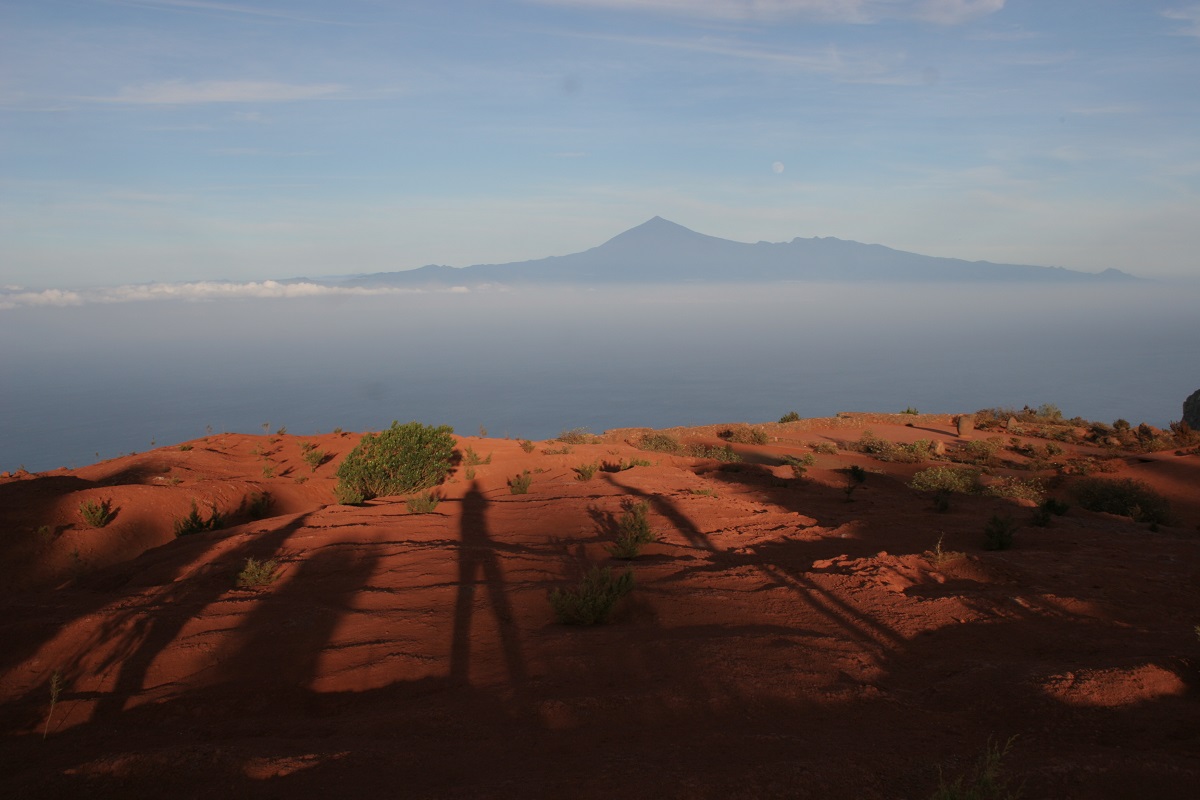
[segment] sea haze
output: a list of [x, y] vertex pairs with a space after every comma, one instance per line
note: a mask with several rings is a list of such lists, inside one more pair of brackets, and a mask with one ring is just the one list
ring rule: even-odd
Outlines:
[[1180, 417], [1182, 400], [1199, 386], [1200, 354], [1194, 340], [1198, 291], [1147, 284], [1113, 286], [975, 285], [940, 288], [906, 285], [817, 285], [796, 283], [744, 287], [703, 285], [491, 290], [263, 300], [159, 301], [0, 310], [0, 408], [0, 470], [70, 467], [222, 431], [261, 432], [263, 423], [297, 434], [384, 428], [393, 420], [452, 424], [459, 433], [544, 439], [571, 427], [607, 428], [772, 421], [791, 409], [810, 417], [855, 410], [961, 412], [992, 406], [1054, 403], [1070, 416], [1165, 425]]

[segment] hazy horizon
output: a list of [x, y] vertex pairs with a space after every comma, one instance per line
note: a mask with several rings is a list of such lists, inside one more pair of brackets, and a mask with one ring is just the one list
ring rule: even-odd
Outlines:
[[261, 432], [263, 422], [300, 434], [381, 429], [394, 419], [453, 425], [458, 433], [545, 439], [574, 426], [601, 429], [773, 421], [793, 409], [805, 417], [829, 416], [841, 411], [963, 413], [986, 407], [1054, 403], [1067, 414], [1109, 422], [1119, 417], [1161, 426], [1180, 418], [1182, 401], [1196, 388], [1200, 357], [1192, 342], [1198, 293], [1151, 285], [1132, 287], [928, 287], [835, 285], [639, 287], [234, 300], [177, 301], [13, 309], [0, 313], [0, 338], [22, 344], [1, 352], [0, 470], [47, 470], [162, 446], [220, 431]]

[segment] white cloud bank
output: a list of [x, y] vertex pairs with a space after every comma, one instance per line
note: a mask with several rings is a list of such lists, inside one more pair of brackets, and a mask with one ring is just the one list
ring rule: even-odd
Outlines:
[[[60, 289], [28, 290], [15, 286], [0, 287], [0, 310], [33, 307], [70, 307], [91, 304], [103, 304], [163, 300], [205, 301], [227, 299], [287, 299], [325, 296], [342, 297], [417, 294], [427, 293], [431, 290], [396, 287], [352, 287], [330, 286], [307, 282], [289, 283], [268, 280], [259, 282], [234, 282], [206, 281], [183, 283], [162, 283], [142, 284], [72, 290]], [[464, 293], [470, 290], [462, 286], [434, 291], [456, 293]]]
[[958, 24], [1002, 10], [1006, 0], [532, 0], [547, 5], [584, 6], [626, 11], [664, 12], [690, 16], [724, 19], [777, 19], [796, 16], [805, 16], [832, 21], [863, 24], [890, 18], [918, 19], [939, 24]]

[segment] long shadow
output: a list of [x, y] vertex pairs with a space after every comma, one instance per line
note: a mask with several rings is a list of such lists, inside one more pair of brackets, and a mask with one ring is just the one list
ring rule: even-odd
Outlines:
[[[146, 676], [154, 659], [174, 641], [194, 615], [230, 590], [232, 582], [232, 574], [198, 576], [194, 579], [177, 581], [153, 597], [153, 613], [141, 605], [125, 613], [116, 615], [100, 627], [92, 637], [97, 647], [104, 646], [115, 639], [118, 643], [110, 648], [109, 655], [94, 670], [103, 673], [115, 668], [117, 676], [112, 689], [101, 696], [93, 711], [93, 720], [119, 715], [124, 709], [130, 698], [143, 690]], [[248, 558], [269, 559], [292, 534], [303, 526], [309, 514], [303, 514], [283, 527], [255, 536], [231, 551], [222, 559], [237, 564]], [[200, 534], [211, 538], [220, 534]]]
[[527, 676], [518, 632], [507, 593], [505, 579], [496, 554], [496, 549], [489, 537], [486, 518], [487, 502], [476, 480], [462, 500], [461, 541], [459, 548], [458, 584], [453, 621], [450, 672], [452, 682], [469, 683], [471, 647], [471, 631], [476, 589], [482, 578], [500, 634], [502, 651], [510, 681], [518, 689], [525, 683]]

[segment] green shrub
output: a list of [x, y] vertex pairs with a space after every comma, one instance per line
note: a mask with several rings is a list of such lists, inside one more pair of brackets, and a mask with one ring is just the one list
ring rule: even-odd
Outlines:
[[532, 482], [532, 476], [528, 470], [524, 470], [521, 474], [514, 476], [508, 480], [508, 485], [511, 493], [515, 495], [528, 493]]
[[906, 415], [919, 415], [920, 412], [915, 408], [911, 406], [907, 406], [905, 410], [899, 413]]
[[791, 411], [783, 415], [779, 420], [780, 423], [789, 423], [799, 421], [801, 418], [799, 414], [795, 411]]
[[84, 501], [79, 507], [79, 512], [83, 520], [92, 528], [103, 528], [115, 517], [116, 513], [112, 508], [112, 499], [105, 499], [98, 502], [92, 501]]
[[911, 488], [921, 491], [970, 493], [978, 488], [979, 473], [974, 470], [941, 466], [934, 466], [915, 473], [909, 484]]
[[334, 493], [336, 501], [340, 504], [345, 505], [361, 505], [367, 499], [361, 490], [355, 486], [339, 483], [335, 485]]
[[1045, 527], [1049, 525], [1053, 516], [1063, 516], [1069, 509], [1069, 505], [1053, 498], [1047, 498], [1042, 501], [1034, 512], [1033, 517], [1033, 523], [1040, 527]]
[[651, 433], [643, 435], [636, 445], [639, 449], [658, 452], [670, 453], [674, 454], [679, 453], [684, 449], [681, 443], [676, 437], [663, 433]]
[[769, 438], [765, 431], [760, 428], [752, 428], [748, 426], [742, 425], [724, 430], [717, 434], [719, 438], [732, 442], [748, 444], [764, 445], [769, 442]]
[[468, 466], [473, 466], [490, 464], [492, 460], [492, 454], [489, 454], [486, 458], [482, 458], [475, 452], [471, 446], [467, 446], [463, 458], [463, 463]]
[[312, 448], [304, 450], [303, 459], [308, 466], [310, 466], [310, 471], [314, 472], [326, 460], [326, 454], [324, 451]]
[[576, 480], [581, 481], [590, 481], [594, 476], [599, 466], [596, 462], [583, 464], [578, 467], [574, 468], [576, 475]]
[[578, 427], [562, 431], [557, 438], [558, 441], [568, 444], [586, 444], [593, 443], [596, 439], [583, 427]]
[[190, 513], [185, 517], [174, 522], [174, 532], [177, 537], [221, 529], [225, 524], [225, 517], [219, 512], [214, 504], [210, 504], [210, 515], [206, 521], [200, 514], [196, 502], [192, 500]]
[[544, 448], [541, 452], [545, 455], [565, 455], [573, 453], [573, 446], [565, 444], [558, 448]]
[[522, 449], [525, 453], [533, 453], [536, 447], [536, 445], [532, 441], [526, 440], [519, 440], [519, 443]]
[[729, 444], [720, 447], [706, 444], [693, 444], [688, 447], [687, 454], [694, 458], [699, 458], [716, 460], [725, 463], [734, 463], [742, 461], [741, 457], [735, 452]]
[[269, 492], [265, 492], [258, 493], [254, 493], [250, 495], [242, 501], [242, 506], [250, 519], [256, 520], [261, 519], [267, 516], [273, 503], [273, 499]]
[[432, 513], [440, 502], [440, 497], [433, 491], [427, 493], [415, 496], [406, 500], [406, 506], [409, 513], [418, 515]]
[[929, 800], [1019, 800], [1022, 793], [1021, 787], [1011, 788], [1008, 780], [1003, 773], [1002, 760], [1008, 754], [1015, 737], [1008, 740], [1002, 748], [989, 742], [984, 754], [977, 762], [970, 772], [961, 775], [948, 783], [942, 775], [939, 780], [939, 786]]
[[847, 468], [848, 481], [852, 484], [857, 485], [865, 483], [867, 477], [867, 473], [865, 469], [859, 465], [852, 465]]
[[876, 437], [871, 431], [864, 431], [858, 442], [852, 444], [851, 449], [873, 456], [882, 461], [888, 461], [902, 463], [919, 463], [932, 457], [935, 445], [931, 440], [924, 439], [908, 444], [897, 443]]
[[1044, 488], [1040, 481], [1033, 479], [1024, 479], [1013, 477], [1003, 477], [987, 487], [986, 493], [992, 496], [1004, 498], [1025, 499], [1040, 502], [1044, 494]]
[[1170, 518], [1169, 502], [1142, 481], [1127, 478], [1117, 479], [1088, 478], [1077, 481], [1072, 490], [1079, 505], [1088, 510], [1115, 514], [1130, 517], [1135, 521], [1156, 524], [1165, 524]]
[[633, 571], [628, 569], [614, 578], [610, 568], [592, 567], [576, 589], [555, 589], [550, 596], [550, 602], [557, 620], [561, 623], [575, 625], [595, 625], [607, 621], [615, 604], [632, 590], [634, 583]]
[[453, 428], [446, 426], [433, 427], [413, 422], [402, 425], [395, 421], [389, 429], [379, 434], [366, 434], [340, 464], [336, 473], [340, 490], [348, 497], [360, 496], [359, 502], [383, 495], [406, 494], [435, 486], [445, 478], [450, 471], [454, 452]]
[[624, 512], [618, 523], [618, 528], [615, 543], [611, 546], [606, 546], [606, 550], [614, 557], [620, 559], [632, 559], [639, 555], [642, 546], [655, 540], [648, 521], [649, 504], [644, 501], [638, 503], [626, 502], [624, 506]]
[[838, 452], [838, 446], [832, 442], [813, 442], [808, 445], [814, 453], [830, 455], [836, 455]]
[[1010, 516], [992, 515], [985, 527], [985, 539], [984, 548], [988, 550], [1005, 550], [1011, 548], [1017, 524]]
[[237, 587], [242, 588], [253, 588], [268, 585], [274, 581], [277, 576], [278, 562], [274, 560], [259, 561], [253, 558], [248, 558], [237, 578]]
[[181, 451], [185, 452], [189, 451], [193, 449], [193, 444], [184, 443], [179, 445], [178, 448]]

